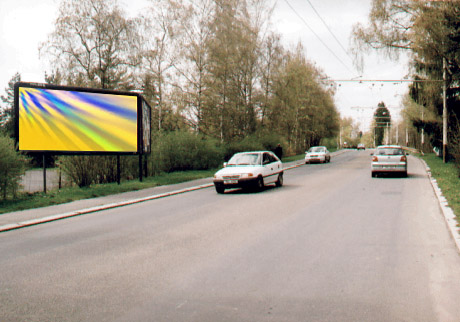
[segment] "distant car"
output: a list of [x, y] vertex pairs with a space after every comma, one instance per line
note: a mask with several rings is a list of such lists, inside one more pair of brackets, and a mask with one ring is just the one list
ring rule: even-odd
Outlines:
[[371, 173], [372, 177], [376, 176], [383, 173], [397, 173], [407, 177], [407, 156], [405, 152], [401, 146], [395, 145], [385, 145], [381, 146], [378, 146], [373, 154], [371, 166]]
[[330, 157], [330, 152], [328, 150], [325, 146], [314, 146], [316, 147], [311, 147], [305, 154], [305, 162], [306, 164], [316, 162], [323, 163], [330, 162], [331, 156]]
[[283, 185], [283, 167], [282, 163], [276, 155], [269, 151], [256, 151], [252, 152], [245, 152], [237, 153], [231, 157], [228, 163], [224, 163], [224, 168], [216, 172], [213, 180], [217, 193], [223, 194], [226, 189], [235, 188], [256, 188], [260, 190], [266, 185], [270, 184], [274, 184], [279, 187]]
[[360, 149], [365, 150], [365, 145], [363, 143], [359, 143], [361, 144], [358, 144], [357, 149], [360, 150]]

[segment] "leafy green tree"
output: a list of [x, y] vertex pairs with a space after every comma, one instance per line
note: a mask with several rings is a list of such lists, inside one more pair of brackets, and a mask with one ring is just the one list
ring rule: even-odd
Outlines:
[[5, 96], [2, 95], [1, 98], [2, 102], [5, 104], [0, 110], [0, 127], [3, 133], [10, 137], [14, 137], [14, 83], [21, 81], [21, 75], [17, 72], [11, 79], [8, 84], [8, 86], [5, 90]]
[[303, 48], [299, 45], [295, 53], [286, 53], [283, 64], [275, 78], [275, 96], [269, 112], [267, 113], [268, 125], [271, 129], [283, 134], [286, 138], [290, 150], [296, 153], [303, 152], [308, 146], [320, 144], [321, 138], [335, 136], [338, 131], [339, 118], [332, 99], [332, 93], [325, 89], [320, 80], [323, 76], [319, 70], [306, 60], [303, 54]]
[[[371, 49], [381, 50], [390, 57], [397, 57], [400, 50], [408, 50], [411, 56], [414, 77], [417, 81], [411, 85], [411, 97], [417, 104], [422, 105], [440, 115], [442, 114], [442, 93], [443, 61], [446, 61], [447, 96], [449, 112], [449, 132], [454, 136], [458, 129], [456, 120], [460, 114], [460, 28], [460, 3], [456, 1], [415, 1], [393, 0], [374, 0], [369, 15], [369, 25], [365, 26], [358, 24], [354, 27], [354, 50], [358, 55]], [[441, 139], [439, 131], [432, 142], [438, 146]], [[419, 129], [426, 126], [418, 124]]]
[[23, 156], [16, 152], [14, 143], [12, 139], [6, 136], [0, 135], [0, 149], [3, 153], [0, 153], [0, 193], [4, 201], [10, 193], [14, 198], [18, 190], [19, 190], [21, 177], [24, 173], [25, 169], [25, 159]]
[[391, 125], [391, 116], [389, 110], [385, 106], [384, 102], [380, 102], [374, 114], [374, 125], [375, 123], [374, 129], [375, 141], [377, 146], [385, 143], [384, 141], [385, 137], [389, 135], [389, 129]]

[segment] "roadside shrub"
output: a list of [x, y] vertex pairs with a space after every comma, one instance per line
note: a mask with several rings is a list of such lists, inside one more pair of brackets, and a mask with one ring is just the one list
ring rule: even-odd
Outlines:
[[327, 147], [329, 151], [335, 151], [337, 148], [337, 138], [323, 138], [321, 141], [321, 145], [323, 145]]
[[0, 150], [2, 151], [0, 154], [0, 193], [4, 201], [7, 198], [8, 194], [12, 194], [15, 198], [20, 187], [20, 183], [21, 177], [24, 173], [25, 169], [25, 159], [23, 156], [16, 152], [15, 146], [13, 140], [2, 135], [0, 137]]
[[222, 161], [223, 154], [221, 150], [217, 145], [216, 141], [212, 139], [207, 139], [200, 135], [183, 131], [175, 131], [177, 132], [163, 133], [154, 138], [154, 142], [152, 148], [152, 154], [149, 158], [149, 169], [155, 174], [162, 172], [166, 172], [190, 170], [203, 170], [218, 167]]
[[460, 123], [457, 119], [457, 126], [451, 131], [449, 139], [449, 150], [447, 155], [451, 154], [450, 155], [453, 161], [458, 173], [458, 177], [460, 177]]
[[[100, 184], [117, 182], [117, 156], [112, 155], [108, 156], [83, 155], [79, 156], [63, 156], [59, 158], [59, 164], [62, 170], [72, 182], [80, 187], [87, 187], [94, 183]], [[126, 178], [130, 179], [136, 177], [138, 174], [138, 157], [130, 156], [120, 156], [120, 174], [121, 178]]]
[[[262, 145], [264, 150], [273, 151], [274, 151], [278, 144], [282, 144], [281, 145], [285, 151], [287, 145], [283, 137], [277, 134], [273, 133], [265, 133], [267, 134], [262, 134], [258, 136], [258, 140], [261, 144]], [[286, 153], [283, 154], [286, 155]]]
[[240, 152], [249, 151], [254, 151], [265, 150], [264, 146], [263, 145], [256, 136], [248, 136], [243, 139], [244, 140], [239, 141], [235, 141], [227, 144], [225, 147], [225, 151], [224, 160], [227, 161], [236, 153]]
[[96, 179], [96, 167], [94, 161], [94, 156], [83, 155], [85, 156], [66, 156], [60, 157], [59, 162], [61, 167], [63, 171], [70, 179], [70, 180], [81, 188], [90, 186]]

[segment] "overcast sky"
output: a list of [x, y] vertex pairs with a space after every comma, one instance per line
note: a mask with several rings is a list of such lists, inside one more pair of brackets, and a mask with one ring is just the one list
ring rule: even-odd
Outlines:
[[[354, 68], [349, 54], [344, 51], [349, 49], [352, 26], [357, 22], [366, 23], [372, 0], [277, 0], [273, 18], [273, 27], [282, 35], [285, 48], [294, 48], [300, 40], [305, 48], [306, 57], [323, 70], [331, 79], [338, 80], [350, 79], [360, 76], [364, 79], [403, 79], [408, 72], [407, 60], [404, 56], [398, 61], [390, 61], [376, 54], [365, 56], [365, 69], [361, 76]], [[59, 0], [0, 0], [0, 93], [4, 96], [4, 89], [16, 72], [20, 73], [24, 82], [44, 82], [44, 73], [51, 70], [39, 56], [38, 46], [47, 39], [47, 35], [53, 31]], [[372, 83], [342, 82], [337, 88], [336, 105], [342, 116], [351, 116], [362, 124], [362, 129], [368, 129], [374, 110], [382, 100], [388, 106], [393, 117], [397, 118], [402, 97], [407, 91], [407, 83]], [[149, 0], [120, 0], [121, 5], [132, 15], [136, 15], [149, 4]], [[351, 107], [360, 107], [359, 111]], [[323, 22], [329, 27], [330, 32]]]

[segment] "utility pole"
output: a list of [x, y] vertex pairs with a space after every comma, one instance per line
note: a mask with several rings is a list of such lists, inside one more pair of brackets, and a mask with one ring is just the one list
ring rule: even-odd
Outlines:
[[446, 68], [447, 68], [446, 64], [446, 60], [447, 59], [443, 58], [443, 118], [442, 116], [443, 122], [443, 162], [446, 163], [447, 161], [446, 155], [447, 153], [447, 107], [446, 92], [447, 88], [446, 79]]

